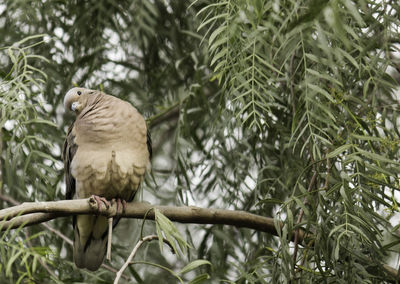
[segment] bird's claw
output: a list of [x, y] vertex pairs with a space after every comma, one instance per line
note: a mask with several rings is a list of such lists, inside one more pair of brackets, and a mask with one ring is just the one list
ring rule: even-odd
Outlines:
[[92, 198], [96, 201], [98, 209], [99, 211], [101, 208], [101, 204], [105, 204], [104, 205], [106, 209], [110, 208], [111, 205], [109, 201], [104, 197], [99, 196], [95, 195], [92, 195]]
[[[127, 204], [125, 200], [124, 199], [116, 198], [118, 199], [113, 199], [117, 204], [117, 210], [116, 215], [122, 215], [125, 210], [126, 210]], [[121, 209], [122, 206], [122, 211]]]

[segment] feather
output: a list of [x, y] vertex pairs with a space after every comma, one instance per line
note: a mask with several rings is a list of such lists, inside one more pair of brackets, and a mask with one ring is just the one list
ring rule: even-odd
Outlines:
[[[64, 105], [66, 109], [75, 111], [77, 116], [75, 121], [68, 130], [63, 149], [63, 157], [65, 170], [66, 192], [66, 199], [79, 198], [86, 198], [95, 195], [109, 199], [122, 199], [128, 202], [132, 201], [143, 179], [152, 154], [151, 138], [144, 119], [134, 107], [127, 102], [101, 92], [82, 88], [72, 88], [66, 95], [64, 99]], [[78, 268], [86, 268], [93, 271], [98, 269], [102, 263], [106, 252], [108, 223], [106, 217], [93, 215], [78, 215], [73, 218], [74, 234], [74, 261]], [[113, 227], [117, 225], [121, 218], [115, 217]]]

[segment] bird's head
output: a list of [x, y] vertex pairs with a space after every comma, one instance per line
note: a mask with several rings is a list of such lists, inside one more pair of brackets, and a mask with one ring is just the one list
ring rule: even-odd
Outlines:
[[64, 105], [65, 109], [69, 111], [73, 111], [78, 114], [80, 113], [82, 109], [86, 106], [87, 101], [90, 94], [94, 93], [94, 91], [89, 89], [74, 87], [67, 92], [64, 98]]

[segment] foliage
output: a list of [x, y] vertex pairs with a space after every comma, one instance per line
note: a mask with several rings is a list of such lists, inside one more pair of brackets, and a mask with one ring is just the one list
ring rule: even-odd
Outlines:
[[[154, 213], [156, 226], [156, 230], [160, 248], [160, 252], [163, 253], [163, 247], [164, 243], [168, 244], [173, 254], [179, 254], [176, 243], [178, 245], [182, 253], [186, 253], [187, 249], [192, 247], [184, 240], [181, 234], [173, 223], [157, 209], [153, 207]], [[173, 276], [181, 283], [184, 284], [183, 280], [181, 276], [190, 272], [203, 265], [208, 265], [213, 266], [208, 260], [197, 259], [189, 263], [179, 271], [175, 272], [167, 267], [154, 263], [143, 261], [135, 261], [131, 264], [145, 264], [159, 268], [160, 268], [168, 272]], [[203, 273], [196, 276], [188, 283], [192, 284], [199, 283], [203, 283], [203, 281], [208, 280], [210, 277], [208, 273]]]
[[[351, 283], [356, 282], [380, 283], [392, 279], [383, 268], [384, 262], [398, 268], [399, 172], [398, 86], [399, 82], [399, 4], [395, 1], [325, 1], [315, 0], [293, 1], [234, 0], [230, 1], [111, 1], [4, 1], [0, 2], [0, 32], [4, 46], [13, 46], [0, 55], [1, 70], [2, 192], [21, 201], [63, 199], [63, 187], [59, 148], [71, 118], [62, 111], [63, 94], [74, 84], [94, 88], [102, 88], [107, 92], [130, 101], [147, 115], [154, 142], [153, 168], [144, 185], [143, 199], [154, 203], [237, 209], [274, 217], [285, 224], [279, 237], [243, 229], [219, 226], [180, 226], [170, 232], [187, 231], [184, 240], [192, 247], [187, 250], [184, 261], [151, 245], [137, 258], [179, 271], [191, 260], [206, 258], [213, 265], [197, 268], [198, 275], [208, 272], [213, 282], [248, 283], [288, 282], [295, 279], [300, 283], [319, 282]], [[103, 269], [99, 275], [73, 269], [70, 247], [64, 247], [61, 238], [49, 232], [37, 238], [43, 247], [52, 243], [52, 251], [63, 251], [63, 256], [55, 259], [59, 280], [65, 283], [80, 281], [103, 283], [112, 280], [114, 274]], [[113, 247], [113, 266], [119, 267], [128, 254], [141, 225], [122, 221], [116, 230], [116, 243]], [[129, 272], [140, 283], [151, 283], [163, 277], [168, 281], [176, 281], [168, 272], [134, 265]], [[291, 240], [300, 226], [311, 234], [297, 247]], [[65, 230], [69, 221], [59, 219], [51, 225]], [[30, 36], [47, 33], [42, 44], [35, 45], [42, 38]], [[154, 227], [146, 223], [143, 231], [154, 233]], [[32, 228], [34, 234], [40, 229]]]
[[[397, 211], [399, 161], [398, 157], [399, 143], [397, 109], [398, 98], [393, 90], [398, 84], [390, 74], [398, 63], [391, 52], [398, 50], [398, 5], [393, 3], [365, 1], [355, 3], [351, 1], [288, 1], [284, 2], [262, 1], [222, 1], [204, 6], [197, 14], [203, 19], [199, 29], [207, 29], [204, 39], [208, 45], [214, 72], [242, 125], [257, 135], [252, 146], [258, 150], [249, 165], [256, 164], [258, 196], [254, 198], [258, 203], [259, 212], [268, 211], [277, 199], [284, 205], [274, 208], [286, 224], [277, 250], [268, 264], [250, 269], [256, 271], [268, 271], [273, 281], [289, 281], [295, 277], [302, 281], [332, 279], [348, 282], [361, 282], [366, 279], [380, 279], [377, 272], [390, 251], [386, 250], [382, 233], [394, 234], [396, 230], [391, 228], [391, 221], [396, 225], [396, 218], [392, 218]], [[306, 227], [316, 238], [299, 250], [299, 254], [294, 254], [287, 239], [293, 237], [292, 231], [299, 226]], [[388, 247], [393, 246], [399, 242], [397, 236]]]
[[32, 242], [36, 240], [41, 234], [41, 232], [31, 236], [26, 232], [22, 233], [22, 226], [17, 229], [12, 231], [8, 230], [2, 233], [0, 240], [0, 254], [1, 258], [0, 267], [2, 272], [0, 278], [2, 283], [6, 283], [8, 281], [15, 283], [34, 283], [38, 280], [44, 281], [43, 280], [52, 276], [47, 273], [40, 272], [39, 266], [44, 267], [51, 263], [49, 258], [52, 254], [51, 250], [46, 247], [33, 246]]
[[[24, 200], [28, 194], [33, 200], [38, 196], [51, 199], [54, 194], [54, 189], [46, 191], [54, 186], [58, 178], [55, 166], [57, 159], [49, 151], [52, 147], [52, 141], [46, 137], [56, 125], [46, 116], [46, 104], [40, 92], [47, 75], [32, 65], [32, 61], [47, 60], [40, 56], [30, 54], [29, 50], [36, 45], [41, 43], [42, 34], [26, 38], [1, 51], [6, 52], [13, 66], [0, 82], [0, 121], [2, 146], [0, 149], [4, 148], [0, 165], [2, 165], [0, 185], [2, 194], [12, 192], [15, 198]], [[5, 284], [7, 280], [14, 283], [33, 283], [39, 280], [50, 279], [53, 275], [49, 275], [47, 269], [52, 253], [45, 242], [43, 247], [39, 242], [45, 238], [41, 232], [32, 232], [28, 230], [23, 233], [20, 228], [11, 232], [8, 230], [2, 233], [0, 240], [1, 253], [0, 257], [1, 277], [1, 282]]]
[[[31, 187], [31, 196], [35, 199], [37, 191], [45, 191], [49, 185], [53, 186], [57, 177], [55, 170], [52, 166], [56, 163], [56, 158], [48, 152], [52, 146], [52, 142], [46, 132], [57, 126], [48, 118], [46, 109], [50, 107], [45, 102], [41, 90], [47, 75], [42, 71], [33, 66], [33, 62], [46, 59], [37, 55], [29, 54], [29, 49], [40, 43], [41, 36], [33, 36], [24, 39], [3, 50], [9, 56], [12, 66], [9, 72], [2, 80], [0, 86], [1, 116], [0, 125], [3, 129], [3, 140], [5, 144], [4, 170], [3, 174], [5, 191], [14, 191], [17, 198], [24, 196]], [[29, 40], [32, 44], [26, 44]], [[51, 196], [50, 192], [47, 196]]]

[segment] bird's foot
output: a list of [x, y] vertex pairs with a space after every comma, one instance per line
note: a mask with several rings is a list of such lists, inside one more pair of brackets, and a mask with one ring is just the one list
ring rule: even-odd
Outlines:
[[[119, 216], [117, 215], [122, 215], [125, 210], [126, 210], [127, 204], [125, 200], [124, 199], [116, 198], [118, 199], [113, 199], [117, 204], [117, 210], [116, 215]], [[121, 208], [122, 206], [122, 210]]]
[[99, 196], [95, 195], [90, 196], [96, 201], [98, 210], [102, 209], [101, 208], [101, 204], [105, 204], [104, 205], [107, 210], [111, 205], [109, 201], [104, 197]]

